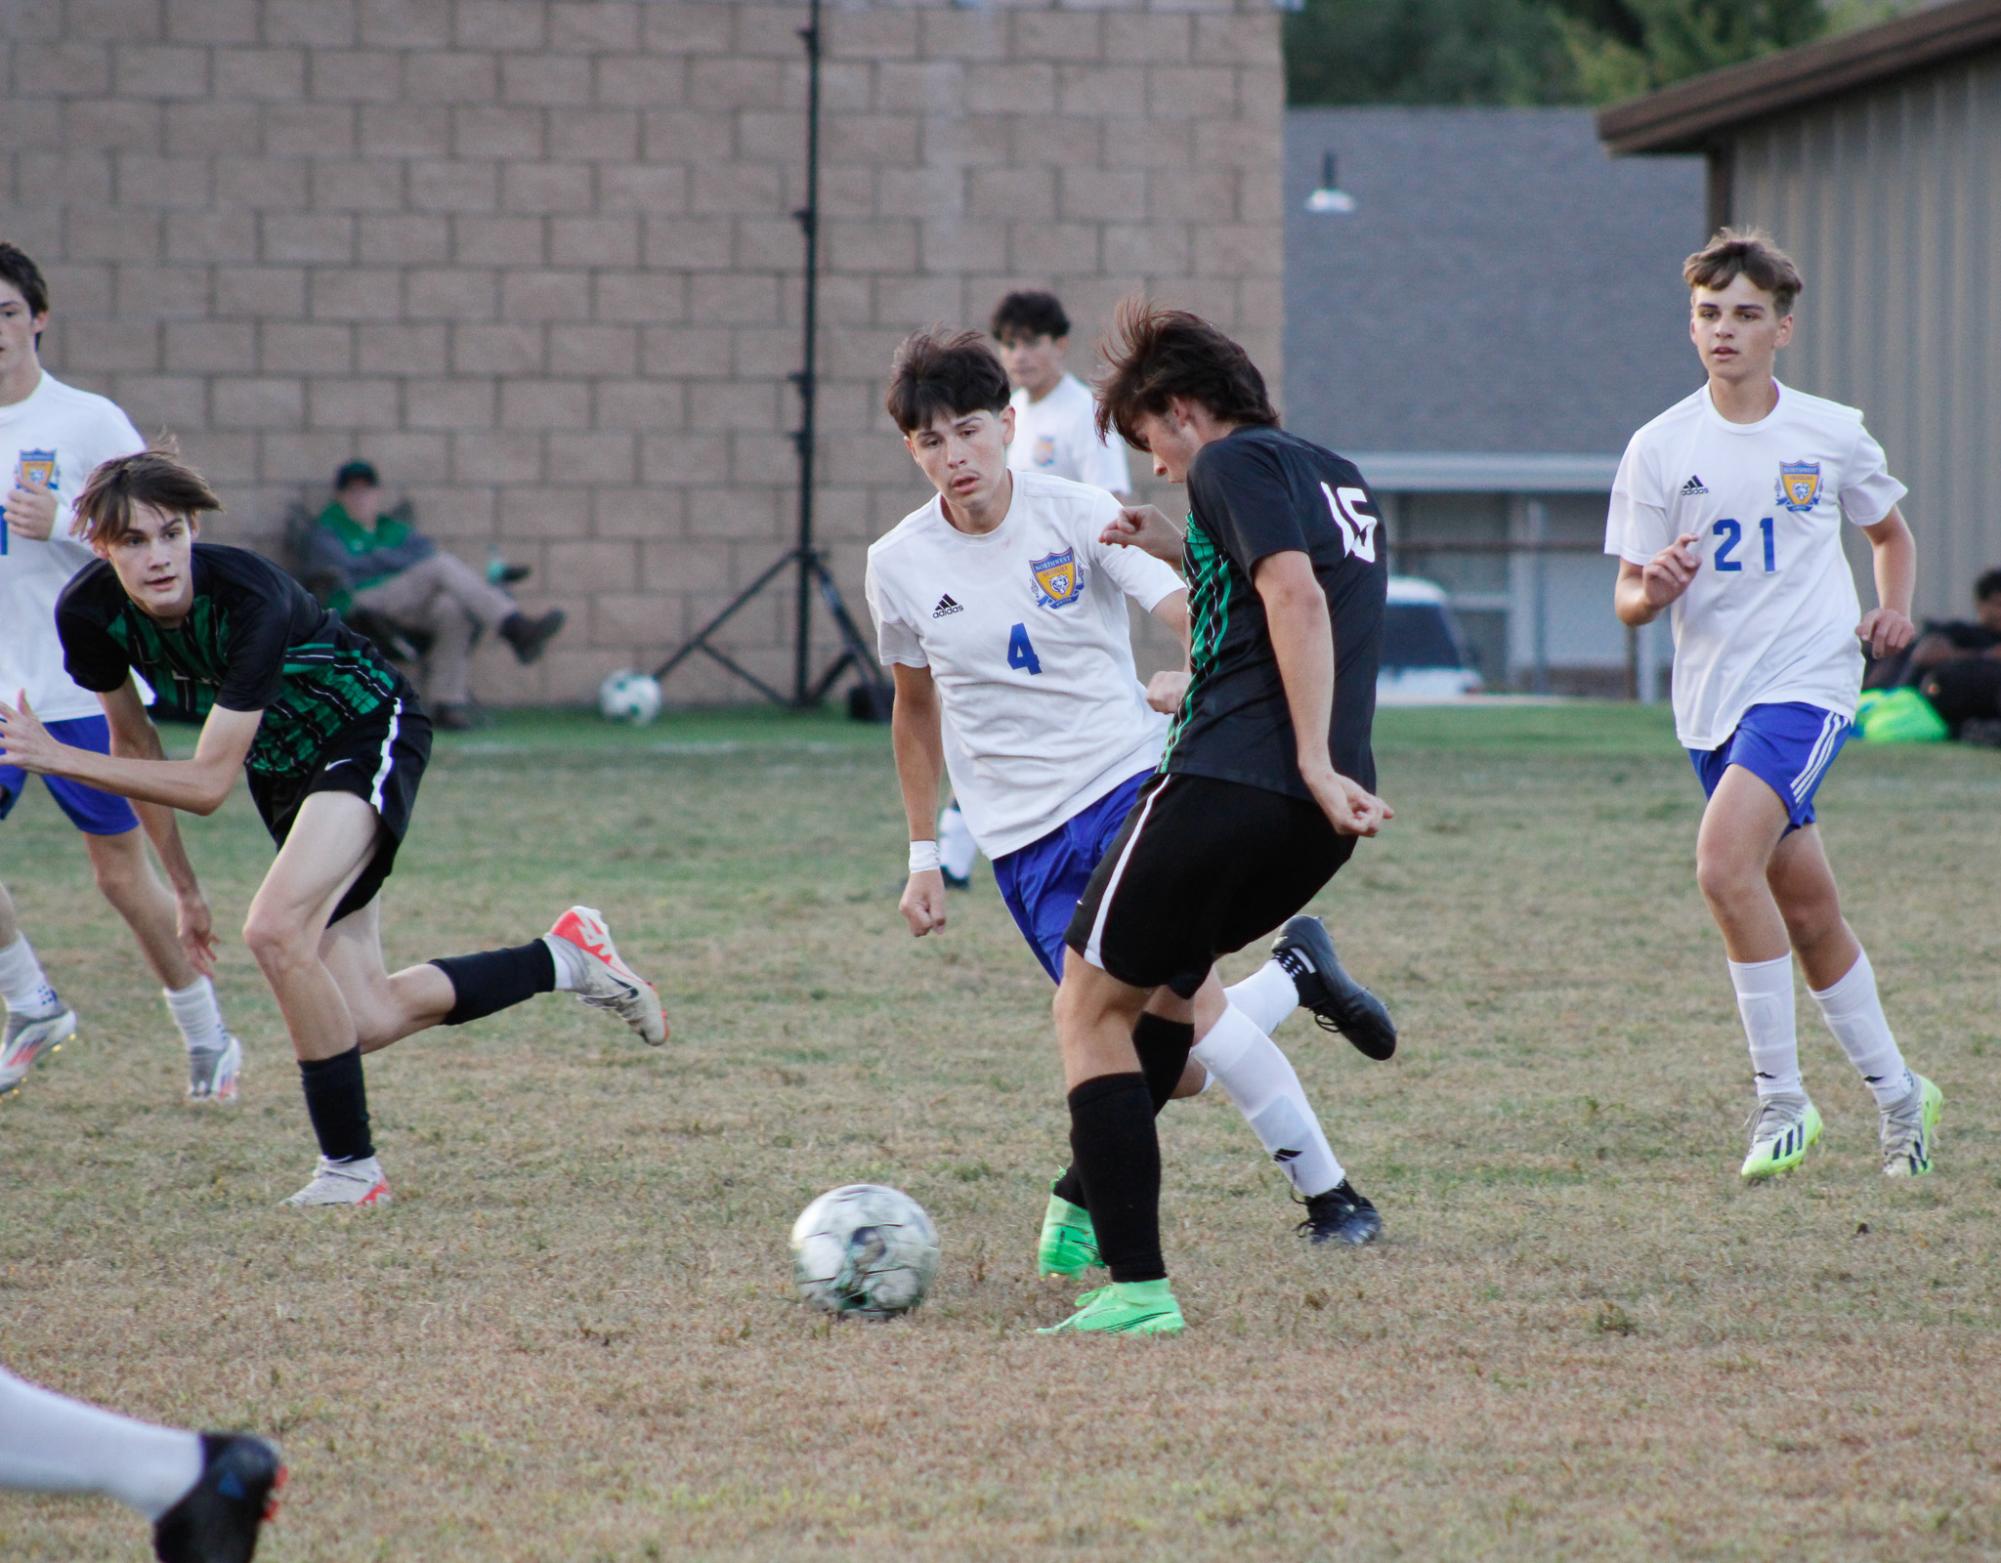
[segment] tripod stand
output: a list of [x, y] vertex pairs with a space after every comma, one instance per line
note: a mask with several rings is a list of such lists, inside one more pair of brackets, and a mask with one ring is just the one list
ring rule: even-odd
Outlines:
[[[798, 464], [798, 528], [796, 545], [759, 574], [660, 665], [653, 676], [661, 682], [695, 652], [706, 654], [774, 703], [804, 710], [818, 705], [844, 673], [854, 670], [867, 693], [859, 704], [871, 714], [887, 712], [889, 684], [875, 665], [870, 646], [845, 606], [836, 583], [814, 541], [813, 524], [817, 341], [818, 234], [821, 108], [822, 0], [810, 0], [809, 24], [798, 30], [808, 56], [806, 204], [792, 214], [801, 227], [805, 245], [802, 367], [790, 377], [801, 399], [801, 421], [792, 436]], [[797, 567], [793, 691], [788, 697], [713, 645], [712, 636], [769, 584]], [[837, 627], [843, 650], [816, 680], [810, 672], [811, 607], [815, 587]]]

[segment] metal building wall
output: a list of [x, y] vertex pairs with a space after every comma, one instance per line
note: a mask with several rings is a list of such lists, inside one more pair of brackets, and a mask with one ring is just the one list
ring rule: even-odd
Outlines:
[[1730, 219], [1765, 226], [1799, 261], [1808, 284], [1797, 311], [1799, 334], [1781, 358], [1781, 377], [1802, 389], [1860, 406], [1911, 494], [1904, 507], [1920, 546], [1918, 615], [1967, 617], [1974, 577], [2001, 562], [2001, 209], [2001, 53], [1992, 52], [1840, 96], [1823, 108], [1791, 113], [1737, 132], [1723, 157]]

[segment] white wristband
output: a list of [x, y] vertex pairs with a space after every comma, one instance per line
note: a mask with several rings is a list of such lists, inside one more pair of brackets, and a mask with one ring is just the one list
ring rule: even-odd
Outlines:
[[909, 873], [913, 875], [922, 872], [939, 870], [941, 865], [939, 846], [935, 839], [912, 841], [909, 845]]

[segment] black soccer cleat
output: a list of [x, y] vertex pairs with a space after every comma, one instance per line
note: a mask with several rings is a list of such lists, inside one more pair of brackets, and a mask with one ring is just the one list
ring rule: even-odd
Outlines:
[[160, 1563], [251, 1563], [262, 1524], [273, 1515], [287, 1474], [275, 1445], [249, 1434], [202, 1433], [203, 1469], [194, 1487], [154, 1524], [154, 1548]]
[[1307, 1217], [1298, 1224], [1297, 1231], [1315, 1246], [1333, 1242], [1359, 1247], [1374, 1241], [1382, 1230], [1382, 1219], [1373, 1204], [1345, 1179], [1335, 1188], [1306, 1199]]
[[1383, 1003], [1344, 970], [1321, 919], [1304, 913], [1287, 921], [1272, 947], [1272, 957], [1292, 977], [1301, 1004], [1312, 1011], [1321, 1029], [1342, 1034], [1364, 1055], [1379, 1062], [1393, 1056], [1397, 1040], [1396, 1026]]

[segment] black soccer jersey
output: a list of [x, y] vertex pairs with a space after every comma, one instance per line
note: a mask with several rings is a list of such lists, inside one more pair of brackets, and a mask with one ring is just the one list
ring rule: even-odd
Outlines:
[[1376, 774], [1370, 744], [1387, 580], [1386, 548], [1373, 498], [1355, 465], [1331, 452], [1276, 428], [1250, 426], [1200, 449], [1186, 478], [1191, 504], [1183, 567], [1189, 586], [1191, 683], [1169, 736], [1163, 770], [1238, 782], [1301, 798], [1311, 798], [1298, 769], [1296, 741], [1263, 603], [1250, 578], [1257, 560], [1284, 551], [1305, 551], [1328, 601], [1337, 653], [1329, 751], [1336, 770], [1373, 790]]
[[73, 576], [57, 601], [56, 620], [69, 675], [86, 690], [116, 690], [136, 670], [173, 707], [199, 719], [215, 707], [265, 713], [245, 762], [248, 772], [277, 778], [310, 773], [334, 738], [400, 697], [409, 711], [416, 708], [414, 689], [375, 648], [312, 598], [291, 576], [258, 554], [228, 546], [197, 544], [192, 547], [193, 604], [186, 618], [173, 628], [160, 625], [130, 602], [108, 562], [96, 560]]

